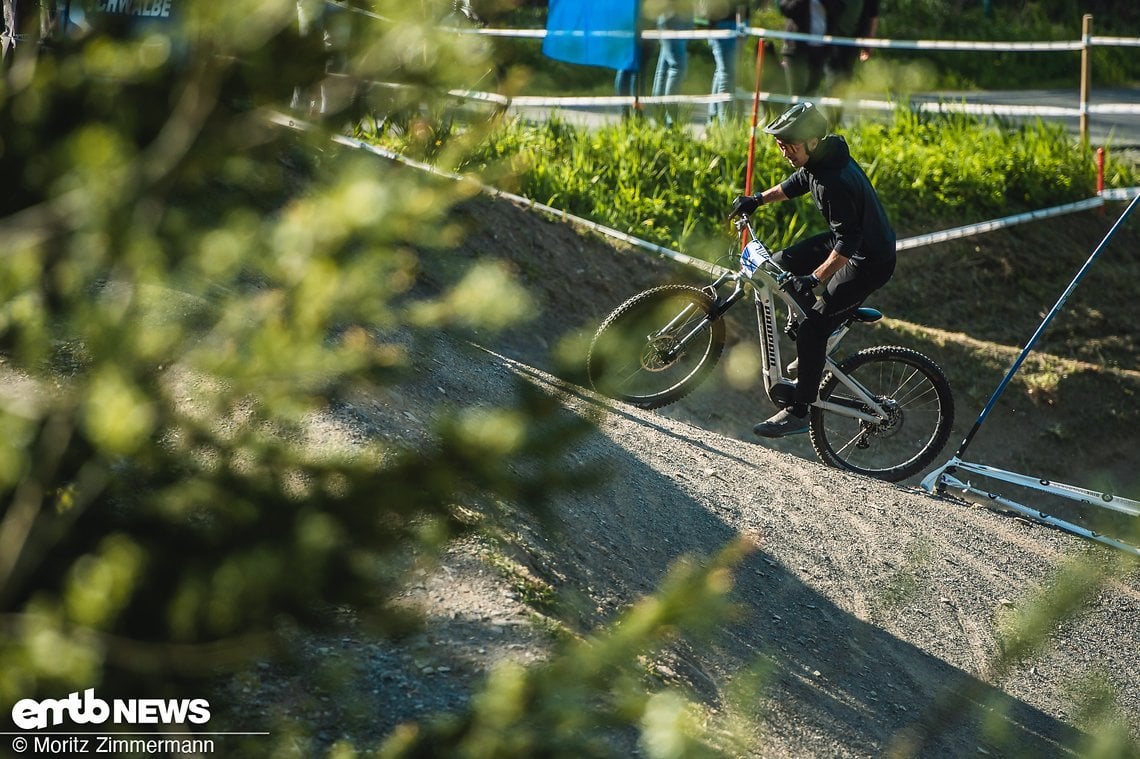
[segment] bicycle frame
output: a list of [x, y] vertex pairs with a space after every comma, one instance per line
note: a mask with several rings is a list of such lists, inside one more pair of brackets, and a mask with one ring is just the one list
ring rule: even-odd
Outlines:
[[[800, 320], [806, 319], [806, 312], [782, 286], [793, 276], [774, 261], [771, 252], [756, 236], [747, 216], [741, 216], [736, 223], [738, 231], [747, 231], [750, 241], [742, 250], [739, 269], [727, 271], [705, 289], [716, 301], [712, 316], [701, 321], [686, 335], [678, 340], [672, 353], [680, 353], [692, 338], [703, 330], [710, 320], [719, 318], [740, 300], [751, 294], [757, 313], [762, 372], [766, 391], [772, 402], [778, 406], [789, 405], [794, 381], [783, 369], [774, 303], [779, 300]], [[855, 402], [839, 403], [817, 399], [812, 405], [835, 414], [855, 418], [872, 425], [883, 423], [889, 418], [884, 408], [856, 381], [845, 373], [831, 357], [831, 353], [849, 330], [853, 316], [829, 337], [824, 373], [829, 372], [853, 394]], [[690, 309], [685, 309], [661, 332], [666, 332], [690, 315]], [[720, 289], [731, 282], [732, 290], [726, 297], [720, 297]]]
[[[595, 391], [643, 409], [658, 409], [680, 400], [709, 378], [724, 352], [728, 338], [725, 313], [746, 298], [755, 305], [760, 365], [765, 392], [776, 407], [788, 408], [796, 401], [796, 385], [781, 356], [781, 331], [796, 337], [790, 328], [777, 325], [777, 308], [783, 302], [791, 319], [809, 330], [822, 320], [833, 330], [823, 350], [823, 377], [808, 381], [820, 383], [806, 425], [812, 447], [823, 463], [896, 483], [919, 472], [944, 446], [953, 424], [954, 402], [948, 380], [935, 362], [917, 351], [899, 345], [875, 345], [855, 351], [839, 360], [830, 356], [855, 322], [871, 323], [883, 317], [873, 308], [853, 307], [834, 319], [816, 314], [822, 302], [805, 290], [756, 237], [746, 217], [736, 227], [751, 239], [739, 254], [739, 265], [734, 268], [715, 267], [715, 281], [702, 287], [678, 282], [657, 286], [628, 297], [600, 323], [586, 357], [586, 370]], [[766, 429], [758, 425], [752, 431], [764, 438]]]

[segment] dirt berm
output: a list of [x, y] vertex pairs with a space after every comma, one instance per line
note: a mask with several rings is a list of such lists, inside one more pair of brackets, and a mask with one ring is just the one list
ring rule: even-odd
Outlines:
[[[416, 350], [417, 381], [351, 408], [354, 425], [409, 440], [430, 424], [435, 403], [463, 406], [502, 403], [514, 395], [518, 379], [559, 397], [567, 414], [601, 415], [596, 430], [570, 452], [567, 466], [603, 463], [612, 476], [600, 487], [550, 504], [560, 529], [546, 534], [521, 528], [508, 549], [474, 541], [451, 547], [440, 566], [422, 573], [402, 599], [427, 615], [423, 632], [399, 645], [366, 640], [349, 629], [314, 646], [313, 655], [351, 661], [370, 723], [352, 737], [379, 740], [401, 722], [461, 707], [491, 667], [503, 657], [530, 663], [550, 654], [549, 628], [523, 599], [526, 584], [549, 586], [558, 597], [578, 599], [579, 624], [602, 623], [656, 587], [671, 563], [687, 554], [711, 555], [741, 534], [759, 545], [735, 572], [733, 596], [745, 612], [706, 643], [675, 648], [654, 664], [663, 680], [687, 685], [708, 710], [727, 710], [730, 682], [764, 664], [764, 688], [745, 714], [758, 726], [749, 755], [773, 757], [858, 757], [1067, 756], [1080, 754], [1107, 731], [1100, 720], [1112, 713], [1134, 742], [1140, 735], [1140, 574], [1133, 563], [1120, 570], [1121, 553], [1081, 538], [918, 490], [851, 475], [819, 464], [807, 446], [782, 451], [747, 439], [752, 424], [772, 412], [764, 397], [717, 381], [676, 408], [653, 413], [606, 401], [570, 381], [575, 369], [559, 371], [551, 353], [573, 353], [608, 310], [641, 288], [694, 275], [504, 201], [478, 198], [460, 210], [471, 231], [462, 253], [431, 254], [425, 287], [447, 279], [449, 257], [505, 257], [539, 300], [540, 318], [519, 330], [469, 341], [442, 335]], [[1072, 618], [1053, 629], [1045, 652], [1006, 668], [996, 666], [1002, 633], [1026, 602], [1053, 589], [1063, 563], [1077, 555], [1116, 573]], [[330, 740], [347, 731], [341, 710], [325, 705], [319, 733]], [[972, 422], [978, 408], [971, 397], [959, 402], [959, 428]], [[1131, 749], [1120, 745], [1108, 754], [1127, 755]]]

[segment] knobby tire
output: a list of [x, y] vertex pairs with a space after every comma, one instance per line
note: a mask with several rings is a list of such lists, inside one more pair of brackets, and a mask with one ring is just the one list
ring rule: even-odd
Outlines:
[[[646, 409], [660, 408], [683, 398], [705, 380], [718, 362], [725, 344], [725, 326], [722, 319], [715, 318], [715, 301], [707, 292], [687, 285], [666, 285], [639, 293], [618, 306], [603, 322], [594, 336], [587, 358], [588, 375], [595, 390], [607, 396]], [[711, 319], [678, 354], [674, 355], [669, 351], [682, 336], [690, 334], [706, 317]]]
[[[948, 380], [934, 361], [912, 349], [896, 346], [882, 346], [862, 350], [841, 362], [838, 368], [853, 378], [890, 412], [892, 418], [886, 423], [874, 425], [812, 406], [809, 430], [812, 446], [822, 461], [833, 466], [880, 479], [897, 482], [919, 473], [939, 454], [949, 438], [954, 417], [953, 397]], [[853, 392], [828, 372], [821, 383], [819, 395], [821, 400], [854, 402]]]

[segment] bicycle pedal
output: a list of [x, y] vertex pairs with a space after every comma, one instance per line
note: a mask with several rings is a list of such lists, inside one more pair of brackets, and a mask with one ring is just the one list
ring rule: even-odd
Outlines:
[[769, 390], [769, 396], [774, 405], [780, 408], [786, 408], [794, 403], [795, 383], [780, 381]]

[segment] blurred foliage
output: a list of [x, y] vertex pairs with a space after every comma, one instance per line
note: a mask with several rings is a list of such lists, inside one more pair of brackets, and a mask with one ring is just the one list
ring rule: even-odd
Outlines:
[[[164, 28], [102, 29], [56, 37], [43, 47], [28, 37], [5, 63], [0, 100], [0, 173], [8, 188], [0, 200], [0, 345], [6, 390], [0, 402], [0, 603], [0, 702], [52, 698], [95, 687], [100, 698], [198, 698], [223, 674], [288, 651], [302, 632], [333, 624], [333, 609], [350, 606], [380, 634], [399, 631], [402, 621], [385, 606], [410, 561], [471, 528], [468, 508], [493, 516], [504, 502], [540, 516], [552, 493], [592, 481], [588, 471], [562, 454], [588, 428], [546, 395], [523, 388], [508, 408], [439, 409], [433, 438], [419, 446], [346, 433], [352, 444], [334, 444], [320, 430], [346, 425], [346, 398], [415, 379], [411, 361], [421, 342], [442, 329], [465, 335], [517, 323], [532, 314], [525, 293], [502, 267], [475, 265], [452, 291], [431, 297], [411, 294], [418, 272], [417, 249], [453, 247], [460, 239], [447, 210], [473, 190], [333, 146], [331, 130], [361, 111], [416, 125], [447, 110], [438, 95], [478, 74], [487, 52], [480, 39], [449, 34], [439, 24], [450, 3], [380, 3], [367, 35], [354, 28], [355, 15], [321, 19], [322, 2], [305, 4], [315, 25], [302, 36], [294, 0], [186, 6], [188, 15]], [[269, 110], [286, 108], [293, 94], [313, 121], [309, 132], [271, 124]]]
[[[685, 241], [719, 234], [709, 223], [739, 187], [727, 138], [714, 133], [704, 152], [674, 152], [681, 135], [637, 125], [585, 139], [557, 123], [532, 133], [515, 126], [489, 140], [487, 124], [468, 119], [460, 129], [446, 93], [493, 72], [486, 42], [446, 31], [450, 2], [373, 2], [373, 16], [340, 15], [300, 34], [295, 0], [236, 0], [186, 5], [188, 15], [167, 30], [96, 30], [18, 44], [0, 79], [0, 234], [6, 250], [0, 260], [0, 498], [0, 703], [51, 698], [94, 687], [101, 698], [200, 698], [229, 673], [296, 649], [306, 633], [333, 625], [337, 608], [351, 608], [379, 635], [398, 633], [404, 622], [386, 604], [413, 560], [472, 528], [471, 510], [495, 518], [505, 503], [541, 518], [552, 495], [591, 480], [593, 473], [563, 454], [589, 427], [561, 412], [557, 400], [522, 386], [512, 406], [439, 409], [430, 439], [416, 444], [348, 433], [351, 444], [331, 445], [322, 428], [353, 425], [349, 398], [416, 381], [413, 358], [441, 329], [461, 336], [518, 322], [529, 314], [527, 297], [501, 267], [476, 265], [454, 290], [430, 297], [415, 291], [419, 250], [453, 248], [461, 238], [447, 211], [475, 188], [404, 170], [329, 140], [360, 115], [428, 151], [442, 167], [514, 173], [577, 149], [587, 184], [558, 189], [567, 176], [540, 176], [546, 199], [594, 194], [631, 215], [630, 229], [684, 230]], [[638, 673], [639, 658], [684, 632], [705, 633], [727, 614], [728, 571], [746, 548], [734, 545], [709, 562], [682, 564], [662, 589], [612, 626], [569, 646], [547, 666], [497, 671], [466, 713], [395, 733], [383, 749], [389, 756], [615, 754], [628, 736], [649, 756], [717, 755], [729, 731], [718, 725], [716, 742], [695, 705]], [[632, 134], [639, 142], [609, 169], [629, 178], [617, 198], [603, 192], [594, 150], [616, 151]], [[672, 197], [654, 201], [633, 180], [646, 173], [688, 195], [671, 219]], [[308, 130], [287, 129], [268, 118], [293, 98], [313, 123]], [[275, 736], [271, 751], [319, 747], [302, 723]], [[763, 178], [778, 174], [776, 156], [765, 147]], [[675, 163], [691, 176], [687, 189], [671, 171]], [[317, 19], [323, 3], [305, 1], [303, 9]]]

